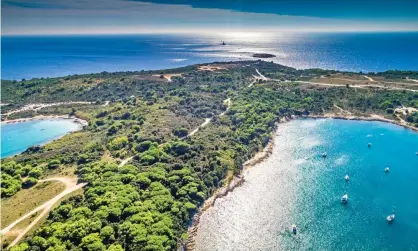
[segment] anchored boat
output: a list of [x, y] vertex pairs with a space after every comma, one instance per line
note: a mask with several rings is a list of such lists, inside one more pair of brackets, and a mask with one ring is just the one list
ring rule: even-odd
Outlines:
[[325, 151], [322, 155], [323, 158], [326, 158], [327, 157], [327, 153]]
[[350, 179], [348, 175], [346, 175], [345, 178], [346, 181], [350, 181], [348, 180]]
[[386, 167], [385, 170], [386, 173], [390, 171], [389, 167]]
[[345, 194], [345, 195], [341, 197], [341, 201], [344, 205], [345, 204], [348, 202], [348, 194]]
[[293, 225], [292, 226], [292, 230], [293, 234], [295, 234], [296, 236], [297, 232], [297, 228], [295, 224]]
[[393, 221], [395, 218], [395, 214], [392, 214], [386, 217], [386, 218], [389, 223]]

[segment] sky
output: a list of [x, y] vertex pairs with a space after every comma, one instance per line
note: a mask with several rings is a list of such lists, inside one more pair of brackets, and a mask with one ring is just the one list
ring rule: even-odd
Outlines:
[[2, 0], [1, 26], [3, 35], [56, 34], [120, 34], [143, 33], [195, 33], [267, 31], [340, 32], [369, 31], [418, 31], [418, 0], [259, 0], [178, 0], [174, 1], [164, 0], [16, 0]]

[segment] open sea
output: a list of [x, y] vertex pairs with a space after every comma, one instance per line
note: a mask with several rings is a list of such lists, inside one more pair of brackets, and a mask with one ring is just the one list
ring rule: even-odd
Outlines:
[[[225, 197], [217, 200], [215, 205], [202, 214], [196, 237], [196, 251], [242, 251], [313, 250], [330, 251], [389, 250], [393, 251], [418, 250], [418, 157], [415, 153], [418, 149], [418, 133], [388, 123], [323, 119], [303, 119], [281, 124], [274, 139], [275, 145], [272, 155], [265, 161], [256, 165], [245, 172], [245, 182]], [[394, 211], [396, 217], [392, 224], [388, 224], [386, 217]], [[347, 192], [349, 199], [345, 206], [339, 200]], [[298, 232], [296, 236], [291, 233], [292, 224], [297, 224]], [[320, 155], [327, 151], [328, 157], [324, 159]], [[347, 183], [344, 178], [347, 173], [350, 179]], [[388, 174], [383, 170], [387, 167], [391, 168]], [[368, 142], [372, 143], [372, 147], [368, 148]]]
[[[13, 79], [66, 76], [71, 74], [94, 73], [105, 71], [112, 72], [171, 68], [199, 63], [253, 59], [252, 53], [271, 53], [277, 57], [267, 60], [298, 68], [320, 68], [355, 71], [384, 71], [389, 69], [406, 70], [418, 70], [418, 31], [407, 33], [251, 33], [233, 34], [220, 36], [210, 35], [205, 36], [199, 35], [106, 35], [84, 36], [2, 36], [1, 41], [2, 52], [1, 56], [2, 62], [1, 67], [2, 79]], [[220, 45], [221, 41], [225, 41], [227, 45]]]

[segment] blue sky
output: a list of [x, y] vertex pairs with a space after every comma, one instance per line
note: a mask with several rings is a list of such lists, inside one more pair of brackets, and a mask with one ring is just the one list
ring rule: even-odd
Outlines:
[[274, 31], [403, 31], [418, 31], [418, 1], [414, 0], [320, 0], [213, 0], [179, 0], [175, 1], [161, 0], [143, 1], [129, 0], [2, 0], [2, 34], [103, 34], [110, 33], [193, 33], [200, 32], [209, 33], [213, 32]]

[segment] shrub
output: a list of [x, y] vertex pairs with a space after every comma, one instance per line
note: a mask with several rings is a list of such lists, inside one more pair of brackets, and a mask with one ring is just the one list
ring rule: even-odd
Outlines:
[[26, 179], [23, 183], [23, 187], [27, 188], [32, 186], [36, 184], [38, 180], [36, 178], [30, 177]]
[[51, 160], [48, 164], [48, 168], [51, 169], [56, 169], [61, 164], [60, 161], [61, 160], [55, 159]]
[[107, 134], [110, 135], [116, 134], [117, 133], [117, 129], [113, 124], [108, 130]]
[[42, 169], [38, 167], [36, 167], [32, 169], [28, 172], [28, 176], [33, 178], [37, 178], [36, 179], [40, 177], [42, 174]]
[[174, 129], [173, 134], [176, 136], [180, 137], [184, 137], [188, 135], [188, 130], [185, 128], [177, 128], [179, 129]]

